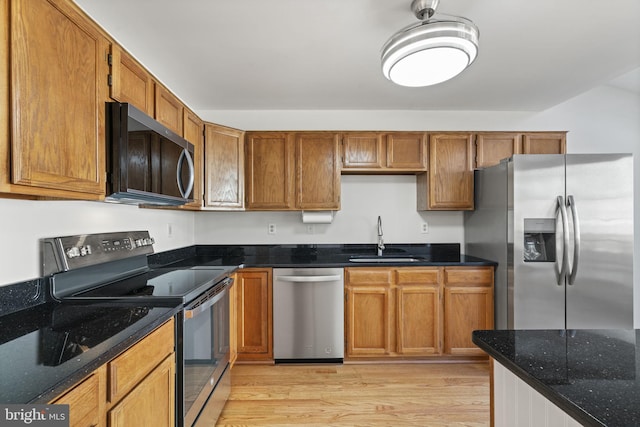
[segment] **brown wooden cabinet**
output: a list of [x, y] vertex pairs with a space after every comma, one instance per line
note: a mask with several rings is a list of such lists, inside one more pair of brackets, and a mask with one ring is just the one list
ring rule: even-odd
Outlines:
[[476, 134], [476, 140], [475, 144], [476, 152], [476, 168], [483, 168], [499, 164], [502, 159], [508, 158], [515, 154], [520, 154], [522, 151], [522, 136], [520, 133], [498, 132], [483, 132]]
[[494, 319], [493, 301], [494, 277], [494, 270], [490, 267], [477, 268], [465, 267], [447, 267], [444, 272], [445, 276], [444, 285], [444, 354], [459, 355], [481, 356], [485, 354], [471, 342], [472, 330], [493, 329]]
[[203, 183], [204, 161], [204, 122], [193, 112], [187, 108], [183, 108], [183, 137], [188, 141], [194, 145], [194, 167], [195, 171], [194, 176], [193, 197], [194, 201], [185, 205], [184, 208], [189, 209], [199, 209], [203, 204]]
[[345, 325], [346, 347], [345, 358], [353, 360], [398, 358], [405, 359], [416, 358], [485, 356], [471, 342], [471, 331], [478, 329], [491, 329], [493, 325], [493, 267], [355, 267], [345, 269]]
[[0, 2], [0, 19], [2, 23], [2, 50], [5, 54], [0, 59], [0, 153], [3, 165], [0, 169], [0, 192], [39, 197], [98, 199], [105, 195], [105, 102], [108, 97], [107, 75], [108, 69], [107, 56], [109, 45], [104, 33], [72, 2], [60, 0], [16, 0]]
[[523, 154], [562, 154], [566, 153], [566, 132], [530, 132], [523, 134]]
[[272, 307], [273, 303], [272, 282], [272, 268], [250, 268], [237, 271], [236, 292], [237, 351], [238, 352], [237, 361], [268, 361], [273, 360], [273, 324]]
[[120, 402], [108, 412], [108, 426], [113, 427], [146, 426], [175, 426], [175, 357], [173, 353], [152, 371]]
[[293, 195], [294, 181], [293, 176], [294, 149], [290, 134], [282, 132], [247, 132], [245, 139], [246, 158], [245, 175], [246, 205], [247, 210], [286, 210], [293, 209]]
[[246, 147], [245, 174], [246, 210], [335, 210], [340, 208], [340, 173], [338, 155], [338, 135], [330, 132], [247, 132], [245, 139]]
[[51, 403], [70, 404], [70, 426], [75, 427], [104, 426], [114, 427], [118, 426], [149, 425], [164, 427], [173, 427], [175, 423], [175, 372], [176, 368], [175, 351], [175, 325], [173, 317], [115, 358], [92, 373], [82, 381], [58, 398], [54, 399]]
[[342, 134], [342, 171], [346, 172], [351, 170], [363, 172], [369, 169], [379, 170], [385, 166], [385, 155], [383, 134], [374, 132], [353, 132]]
[[296, 178], [295, 197], [297, 209], [310, 210], [340, 210], [340, 190], [339, 137], [337, 133], [317, 133], [305, 132], [295, 134], [295, 153], [296, 159], [295, 164]]
[[397, 336], [397, 354], [409, 356], [437, 355], [441, 352], [442, 342], [440, 323], [442, 323], [442, 301], [441, 286], [442, 269], [436, 267], [420, 268], [405, 268], [395, 270], [396, 280]]
[[427, 170], [426, 147], [427, 143], [426, 138], [426, 133], [420, 132], [395, 132], [386, 134], [387, 168], [399, 171], [418, 172]]
[[63, 395], [52, 402], [55, 404], [66, 404], [70, 406], [69, 417], [69, 427], [81, 427], [104, 426], [105, 407], [106, 397], [106, 367], [102, 366], [77, 385]]
[[429, 134], [429, 172], [417, 176], [417, 202], [418, 210], [473, 210], [474, 206], [473, 146], [473, 134], [469, 133], [449, 133]]
[[152, 117], [154, 116], [155, 83], [152, 75], [127, 52], [114, 42], [111, 46], [111, 53], [109, 58], [109, 62], [111, 67], [110, 78], [110, 97], [118, 102], [129, 103]]
[[345, 357], [383, 357], [391, 355], [394, 351], [392, 340], [395, 336], [393, 296], [393, 283], [392, 270], [387, 268], [345, 268], [345, 334], [346, 342]]
[[399, 268], [373, 267], [345, 268], [345, 295], [346, 301], [345, 320], [346, 342], [346, 358], [355, 358], [421, 357], [439, 355], [441, 347], [441, 268], [433, 267]]
[[179, 135], [183, 135], [184, 106], [176, 96], [159, 83], [155, 83], [155, 110], [154, 117], [157, 121], [165, 126]]
[[205, 159], [204, 172], [204, 187], [205, 191], [204, 206], [209, 209], [230, 210], [240, 210], [244, 208], [244, 132], [239, 130], [217, 125], [210, 123], [205, 123], [205, 130], [204, 155]]
[[348, 132], [342, 134], [342, 173], [419, 173], [427, 170], [426, 151], [426, 134], [422, 132]]
[[515, 154], [562, 154], [566, 153], [566, 132], [529, 132], [525, 133], [517, 132], [481, 132], [476, 134], [476, 168], [484, 168], [498, 164], [502, 159], [510, 157]]

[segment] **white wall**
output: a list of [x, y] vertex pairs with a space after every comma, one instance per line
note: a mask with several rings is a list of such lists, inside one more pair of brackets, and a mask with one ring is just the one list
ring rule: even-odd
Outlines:
[[[39, 239], [46, 237], [51, 237], [91, 233], [131, 230], [149, 230], [151, 235], [156, 238], [155, 251], [162, 251], [194, 244], [194, 221], [192, 213], [167, 210], [140, 209], [135, 206], [97, 202], [71, 201], [27, 201], [0, 198], [0, 284], [4, 285], [35, 278], [41, 276]], [[170, 223], [172, 232], [170, 237], [168, 231]]]
[[[377, 215], [382, 218], [385, 243], [463, 242], [462, 215], [458, 212], [418, 212], [416, 206], [416, 177], [411, 175], [391, 176], [344, 175], [342, 179], [342, 201], [341, 210], [336, 212], [332, 224], [312, 224], [313, 230], [308, 230], [307, 224], [302, 224], [301, 212], [222, 212], [218, 213], [202, 212], [196, 214], [197, 243], [237, 244], [254, 243], [258, 244], [281, 243], [372, 243], [377, 241]], [[276, 235], [268, 234], [268, 224], [276, 224]], [[425, 221], [428, 226], [428, 234], [421, 234], [421, 225]]]

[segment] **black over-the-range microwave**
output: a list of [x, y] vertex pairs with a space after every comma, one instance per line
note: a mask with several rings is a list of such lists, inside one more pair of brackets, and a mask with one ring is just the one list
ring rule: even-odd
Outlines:
[[186, 140], [129, 103], [107, 102], [106, 106], [107, 168], [107, 201], [137, 204], [180, 205], [193, 201], [194, 167], [194, 146]]

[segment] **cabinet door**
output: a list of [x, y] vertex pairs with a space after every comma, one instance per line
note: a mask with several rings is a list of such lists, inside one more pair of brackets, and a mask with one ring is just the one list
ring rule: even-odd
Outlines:
[[154, 112], [154, 81], [150, 73], [145, 70], [136, 60], [119, 46], [114, 44], [111, 47], [111, 74], [110, 95], [112, 99], [124, 103], [130, 103], [153, 118]]
[[483, 168], [499, 164], [502, 159], [508, 158], [515, 154], [521, 154], [521, 135], [517, 133], [495, 132], [479, 133], [476, 136], [476, 168]]
[[206, 122], [205, 129], [205, 207], [209, 208], [230, 209], [244, 209], [244, 133], [239, 130], [212, 124]]
[[392, 283], [392, 270], [387, 268], [346, 268], [345, 273], [345, 285], [346, 311], [345, 315], [346, 347], [346, 357], [375, 357], [386, 356], [393, 352], [393, 345], [392, 340], [395, 336], [394, 313]]
[[203, 189], [204, 149], [204, 123], [197, 115], [188, 109], [184, 107], [183, 128], [183, 134], [185, 139], [194, 145], [194, 168], [195, 170], [193, 194], [194, 201], [184, 206], [199, 209], [202, 205]]
[[427, 179], [426, 191], [428, 192], [428, 197], [424, 197], [425, 186], [420, 184], [421, 175], [418, 179], [418, 209], [437, 210], [472, 210], [474, 206], [474, 199], [472, 142], [473, 134], [443, 133], [429, 135], [429, 169], [427, 173], [421, 176]]
[[109, 427], [151, 426], [166, 427], [173, 427], [175, 423], [175, 368], [176, 364], [175, 354], [171, 354], [133, 389], [124, 399], [108, 412]]
[[175, 332], [174, 319], [159, 327], [143, 339], [108, 363], [108, 377], [109, 381], [108, 400], [112, 404], [120, 400], [163, 360], [170, 354], [174, 352], [174, 340]]
[[386, 166], [393, 169], [413, 171], [424, 171], [427, 169], [426, 162], [426, 134], [422, 133], [398, 132], [396, 133], [391, 133], [386, 136], [387, 156], [387, 162]]
[[[107, 78], [108, 66], [106, 59], [109, 43], [93, 23], [70, 2], [58, 0], [12, 0], [10, 9], [9, 36], [11, 48], [5, 52], [10, 62], [10, 110], [19, 114], [7, 114], [2, 120], [11, 117], [10, 144], [2, 153], [11, 153], [4, 166], [11, 164], [11, 178], [5, 176], [2, 180], [2, 191], [45, 196], [97, 199], [105, 193], [105, 102], [108, 96]], [[9, 170], [5, 169], [0, 173], [7, 174]], [[2, 139], [6, 145], [5, 135]]]
[[246, 134], [245, 142], [246, 146], [245, 178], [246, 182], [246, 208], [258, 210], [286, 210], [293, 209], [293, 164], [294, 160], [293, 151], [293, 146], [288, 133], [270, 132], [252, 132]]
[[340, 206], [340, 170], [338, 154], [339, 140], [339, 135], [334, 133], [297, 133], [295, 139], [296, 161], [296, 208], [307, 210], [338, 210]]
[[442, 312], [441, 308], [442, 302], [441, 290], [443, 269], [438, 267], [420, 268], [399, 268], [395, 271], [396, 277], [397, 339], [397, 351], [400, 355], [411, 356], [436, 355], [441, 354], [442, 342]]
[[479, 330], [492, 329], [494, 316], [493, 303], [493, 268], [445, 268], [444, 316], [444, 350], [445, 354], [458, 355], [482, 356], [486, 354], [474, 345], [471, 338], [473, 330]]
[[57, 404], [65, 404], [69, 405], [69, 427], [83, 427], [104, 426], [104, 415], [105, 389], [106, 385], [105, 376], [105, 368], [103, 366], [95, 371], [87, 378], [60, 397], [50, 403]]
[[527, 133], [523, 134], [523, 154], [562, 154], [566, 153], [566, 132], [550, 133], [552, 132], [542, 132], [538, 133]]
[[385, 154], [382, 134], [372, 132], [354, 133], [345, 133], [342, 138], [343, 156], [342, 170], [377, 169], [383, 168], [385, 164]]
[[272, 269], [245, 269], [237, 273], [236, 291], [238, 360], [273, 360], [272, 304], [273, 300], [272, 293]]
[[155, 119], [159, 122], [179, 135], [183, 135], [183, 113], [184, 106], [175, 96], [160, 84], [155, 84]]

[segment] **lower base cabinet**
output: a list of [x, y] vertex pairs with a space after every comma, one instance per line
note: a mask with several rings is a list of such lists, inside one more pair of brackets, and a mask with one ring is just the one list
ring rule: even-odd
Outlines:
[[175, 374], [176, 364], [175, 357], [174, 320], [171, 319], [115, 358], [92, 373], [81, 382], [50, 403], [69, 404], [70, 427], [85, 427], [98, 426], [103, 427], [136, 426], [175, 427]]
[[236, 341], [238, 362], [247, 361], [273, 361], [273, 324], [272, 307], [273, 303], [272, 288], [272, 268], [246, 268], [237, 272], [235, 285]]
[[351, 360], [381, 358], [486, 357], [471, 341], [471, 331], [478, 329], [493, 329], [493, 267], [356, 267], [345, 269], [345, 303], [346, 358]]

